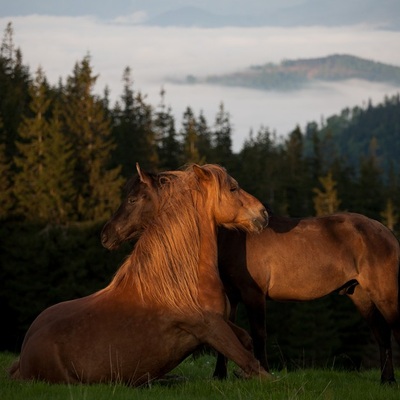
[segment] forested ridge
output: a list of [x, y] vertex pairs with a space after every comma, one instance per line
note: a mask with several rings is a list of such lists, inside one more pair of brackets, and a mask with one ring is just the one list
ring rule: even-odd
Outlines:
[[400, 67], [358, 57], [346, 54], [334, 54], [324, 57], [306, 59], [284, 60], [280, 64], [271, 63], [267, 63], [263, 65], [255, 65], [241, 71], [219, 75], [212, 75], [204, 77], [197, 77], [189, 75], [186, 79], [186, 83], [204, 83], [233, 86], [247, 87], [262, 90], [298, 90], [316, 82], [326, 81], [327, 82], [334, 82], [352, 79], [359, 79], [372, 82], [379, 82], [400, 85]]
[[[8, 322], [0, 335], [0, 349], [18, 351], [25, 330], [40, 311], [56, 302], [85, 295], [105, 286], [131, 247], [127, 246], [113, 254], [101, 248], [99, 237], [101, 227], [120, 202], [123, 185], [133, 175], [135, 161], [145, 170], [158, 171], [177, 168], [189, 162], [222, 164], [238, 180], [242, 187], [270, 205], [276, 214], [292, 216], [308, 216], [348, 210], [361, 213], [381, 221], [399, 234], [400, 175], [398, 160], [400, 141], [400, 96], [385, 98], [381, 104], [348, 109], [319, 123], [310, 122], [304, 132], [297, 126], [282, 140], [266, 127], [250, 133], [239, 153], [232, 152], [232, 127], [229, 114], [222, 102], [213, 122], [207, 121], [203, 114], [195, 115], [189, 104], [179, 124], [166, 104], [166, 94], [160, 87], [160, 102], [156, 105], [147, 104], [145, 94], [135, 90], [130, 67], [120, 70], [124, 84], [122, 95], [114, 105], [110, 103], [107, 88], [102, 96], [93, 94], [96, 78], [89, 54], [76, 63], [69, 75], [55, 86], [49, 84], [42, 68], [32, 73], [23, 61], [23, 55], [13, 42], [13, 29], [10, 23], [5, 30], [0, 50], [0, 309]], [[300, 304], [268, 304], [269, 345], [273, 362], [309, 365], [320, 365], [341, 357], [351, 364], [368, 363], [368, 356], [375, 357], [375, 346], [365, 351], [370, 342], [368, 330], [344, 297], [330, 296], [315, 302]]]

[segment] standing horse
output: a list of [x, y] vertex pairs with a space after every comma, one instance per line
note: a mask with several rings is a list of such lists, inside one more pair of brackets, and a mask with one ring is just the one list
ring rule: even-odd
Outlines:
[[[340, 213], [335, 215], [312, 218], [288, 218], [271, 215], [268, 226], [258, 235], [219, 229], [218, 238], [218, 265], [220, 276], [231, 304], [231, 320], [234, 320], [238, 303], [242, 301], [246, 307], [256, 357], [264, 368], [268, 370], [266, 350], [265, 299], [284, 301], [306, 301], [319, 298], [336, 291], [349, 296], [362, 316], [366, 319], [379, 345], [381, 366], [381, 382], [395, 382], [392, 357], [391, 332], [400, 345], [399, 288], [399, 243], [392, 233], [380, 223], [361, 215], [352, 213]], [[112, 241], [114, 248], [128, 238], [120, 233], [122, 228], [131, 233], [141, 225], [140, 214], [133, 215], [129, 213], [123, 203], [103, 229], [102, 241], [106, 248]], [[226, 358], [219, 354], [214, 376], [221, 378], [226, 377]], [[155, 195], [147, 205], [147, 219], [151, 215], [150, 208], [156, 209], [158, 201]]]
[[[265, 209], [257, 199], [239, 188], [237, 182], [220, 167], [211, 165], [201, 167], [194, 165], [179, 174], [179, 179], [166, 177], [163, 190], [159, 192], [157, 213], [139, 239], [133, 251], [107, 287], [89, 296], [57, 304], [43, 311], [32, 324], [25, 337], [19, 359], [11, 366], [10, 375], [16, 379], [36, 379], [56, 383], [77, 383], [118, 382], [136, 386], [165, 375], [201, 344], [208, 344], [235, 362], [250, 376], [271, 377], [260, 365], [250, 350], [251, 340], [247, 333], [227, 320], [226, 299], [217, 269], [217, 224], [258, 233], [268, 221]], [[150, 181], [146, 174], [141, 174], [141, 181]]]

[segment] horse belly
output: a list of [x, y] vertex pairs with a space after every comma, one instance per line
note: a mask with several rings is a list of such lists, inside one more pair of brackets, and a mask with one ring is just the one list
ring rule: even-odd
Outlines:
[[86, 315], [74, 315], [74, 319], [59, 317], [57, 321], [50, 322], [39, 328], [33, 323], [34, 334], [30, 334], [24, 345], [20, 359], [20, 371], [22, 379], [38, 379], [56, 383], [60, 382], [71, 383], [121, 382], [131, 385], [138, 385], [165, 374], [181, 362], [198, 344], [194, 337], [176, 327], [169, 319], [147, 310], [137, 310], [129, 313], [119, 312]]
[[297, 263], [295, 260], [289, 263], [282, 262], [276, 264], [270, 260], [264, 264], [264, 268], [260, 267], [264, 273], [262, 279], [259, 275], [256, 279], [261, 282], [260, 286], [268, 298], [273, 300], [290, 301], [306, 301], [320, 298], [334, 291], [351, 279], [346, 277], [337, 266], [324, 260], [315, 260], [302, 263], [300, 258]]
[[126, 330], [126, 334], [117, 335], [116, 338], [108, 343], [109, 347], [108, 352], [103, 349], [102, 358], [103, 368], [106, 372], [105, 380], [110, 380], [107, 369], [110, 364], [110, 360], [114, 361], [111, 373], [113, 381], [116, 375], [124, 382], [129, 385], [138, 386], [150, 380], [163, 376], [174, 368], [198, 346], [198, 340], [193, 336], [178, 328], [173, 321], [155, 314], [136, 320], [131, 328]]
[[333, 285], [328, 287], [316, 281], [312, 282], [306, 282], [304, 285], [302, 282], [289, 280], [282, 282], [279, 279], [278, 282], [272, 282], [269, 287], [267, 293], [267, 297], [273, 300], [280, 301], [307, 301], [317, 299], [322, 297], [334, 291], [338, 286]]

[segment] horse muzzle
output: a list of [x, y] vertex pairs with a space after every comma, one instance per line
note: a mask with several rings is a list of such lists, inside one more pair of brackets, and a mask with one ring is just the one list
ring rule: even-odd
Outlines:
[[254, 218], [252, 222], [257, 229], [258, 231], [262, 231], [264, 228], [268, 226], [269, 218], [269, 217], [268, 213], [266, 209], [264, 209], [260, 212], [260, 216], [256, 218]]

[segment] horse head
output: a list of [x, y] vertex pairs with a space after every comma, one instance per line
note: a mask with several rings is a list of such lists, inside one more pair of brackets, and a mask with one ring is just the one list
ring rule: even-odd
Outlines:
[[101, 233], [101, 241], [103, 246], [110, 250], [118, 248], [123, 242], [135, 239], [137, 239], [156, 214], [159, 207], [159, 191], [165, 182], [179, 174], [173, 172], [157, 173], [149, 173], [141, 170], [137, 162], [136, 167], [137, 173], [127, 184], [125, 189], [126, 195], [124, 199], [117, 210], [104, 226]]
[[217, 225], [223, 226], [229, 229], [240, 229], [249, 232], [260, 232], [268, 223], [268, 213], [260, 201], [250, 194], [241, 189], [237, 181], [227, 173], [224, 168], [213, 164], [207, 164], [202, 166], [193, 165], [193, 170], [208, 196], [212, 205], [214, 218]]
[[[136, 164], [137, 174], [128, 183], [125, 190], [127, 194], [118, 209], [102, 229], [101, 236], [102, 245], [110, 250], [118, 248], [123, 242], [138, 238], [149, 223], [158, 212], [160, 203], [160, 190], [166, 187], [166, 183], [180, 176], [185, 176], [182, 171], [170, 171], [159, 173], [149, 173], [144, 171]], [[230, 228], [239, 227], [247, 231], [259, 231], [268, 223], [268, 214], [263, 206], [251, 195], [241, 189], [236, 181], [221, 167], [209, 164], [201, 167], [196, 165], [191, 166], [200, 186], [208, 185], [208, 191], [217, 195], [217, 201], [214, 201], [214, 213], [218, 224]], [[212, 189], [210, 185], [214, 185]]]

